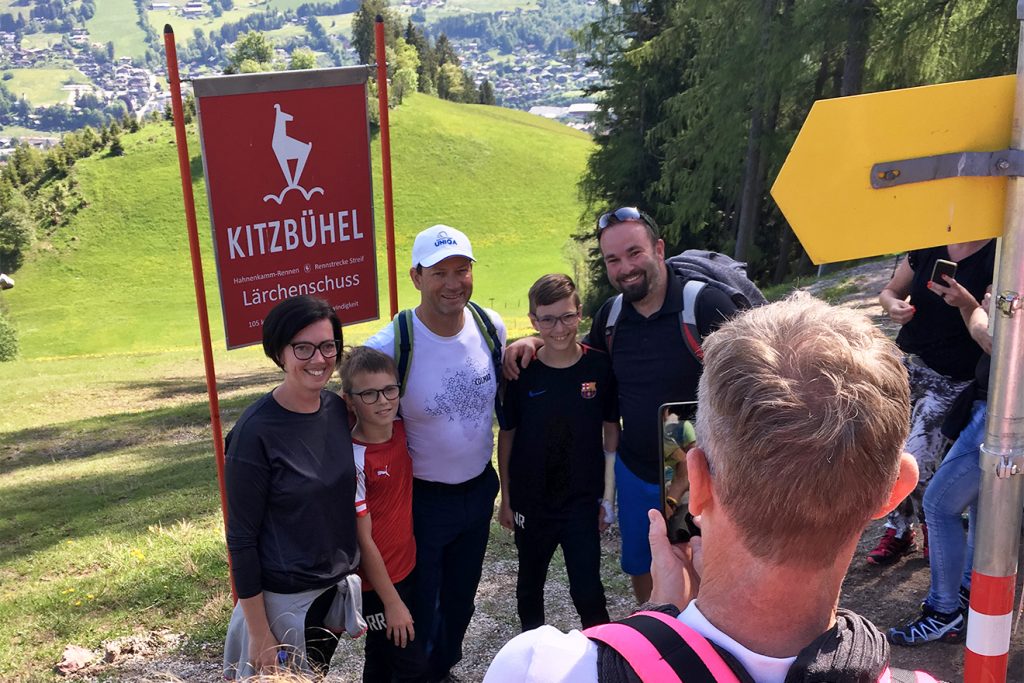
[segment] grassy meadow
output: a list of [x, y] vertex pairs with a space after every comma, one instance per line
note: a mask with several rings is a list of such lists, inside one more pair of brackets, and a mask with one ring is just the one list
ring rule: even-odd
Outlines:
[[352, 21], [355, 13], [342, 13], [344, 14], [316, 16], [317, 20], [321, 25], [329, 34], [343, 37], [351, 41], [352, 33]]
[[[23, 358], [189, 349], [196, 345], [195, 307], [173, 133], [168, 125], [152, 125], [124, 138], [125, 157], [94, 157], [77, 163], [76, 173], [88, 206], [77, 215], [72, 226], [41, 247], [39, 255], [18, 272], [18, 286], [3, 297], [19, 331]], [[581, 212], [574, 186], [591, 144], [586, 136], [562, 125], [520, 112], [492, 107], [460, 105], [417, 94], [392, 113], [392, 147], [400, 305], [407, 308], [417, 300], [407, 273], [413, 237], [420, 229], [439, 222], [463, 229], [472, 239], [478, 262], [475, 267], [475, 299], [498, 310], [520, 332], [527, 330], [525, 293], [539, 274], [568, 268], [561, 252]], [[216, 290], [205, 191], [201, 177], [194, 179], [214, 344], [223, 344], [223, 330]], [[376, 202], [381, 293], [386, 296], [382, 196]], [[365, 339], [380, 323], [370, 323], [347, 330], [349, 340]], [[379, 145], [373, 142], [374, 188], [381, 188]], [[201, 174], [196, 137], [190, 137], [193, 173]]]
[[11, 74], [11, 78], [5, 81], [7, 87], [16, 97], [24, 97], [34, 106], [47, 106], [66, 102], [69, 93], [61, 88], [67, 83], [90, 83], [89, 78], [74, 68], [13, 68], [4, 70], [4, 74]]
[[[124, 138], [125, 157], [93, 157], [76, 163], [75, 174], [87, 205], [67, 228], [38, 245], [37, 253], [16, 275], [17, 287], [3, 293], [2, 303], [19, 331], [22, 357], [0, 367], [0, 539], [0, 681], [54, 680], [53, 666], [68, 643], [96, 649], [104, 640], [163, 629], [188, 635], [187, 651], [196, 654], [205, 643], [219, 648], [230, 606], [222, 528], [173, 134], [167, 124], [154, 124]], [[406, 274], [413, 235], [427, 225], [444, 221], [469, 233], [478, 257], [475, 300], [498, 309], [514, 329], [525, 333], [525, 291], [544, 272], [568, 269], [561, 251], [581, 212], [574, 186], [591, 145], [588, 137], [554, 123], [514, 111], [454, 104], [418, 94], [391, 114], [401, 306], [413, 306], [417, 299]], [[274, 385], [280, 378], [258, 347], [225, 352], [202, 177], [195, 177], [195, 187], [223, 419], [227, 429], [248, 403]], [[383, 204], [377, 205], [380, 288], [385, 293]], [[346, 329], [347, 342], [366, 338], [381, 322]], [[381, 188], [379, 146], [373, 143], [374, 188]], [[194, 173], [202, 173], [194, 134], [190, 141]]]
[[[61, 33], [45, 33], [39, 33], [27, 34], [22, 37], [21, 46], [26, 49], [44, 49], [60, 43], [63, 37]], [[11, 9], [1, 10], [10, 13]]]
[[115, 57], [142, 57], [147, 49], [145, 35], [138, 23], [138, 13], [133, 0], [96, 0], [97, 12], [86, 24], [91, 41], [101, 43], [114, 42]]

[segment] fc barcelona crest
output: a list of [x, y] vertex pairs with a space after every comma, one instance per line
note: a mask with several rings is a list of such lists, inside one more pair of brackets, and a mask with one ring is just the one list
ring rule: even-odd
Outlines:
[[582, 398], [587, 399], [591, 399], [595, 397], [597, 393], [597, 382], [583, 382], [581, 385], [581, 394]]

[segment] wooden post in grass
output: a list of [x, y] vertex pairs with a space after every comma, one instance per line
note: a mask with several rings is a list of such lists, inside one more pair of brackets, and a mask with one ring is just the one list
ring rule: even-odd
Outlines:
[[[164, 41], [179, 163], [193, 278], [194, 282], [209, 404], [214, 450], [220, 494], [222, 515], [226, 533], [227, 527], [226, 494], [224, 471], [224, 447], [210, 331], [201, 256], [198, 237], [196, 213], [193, 193], [179, 72], [173, 30], [168, 23], [164, 28]], [[233, 600], [238, 601], [233, 581], [229, 581], [231, 587]], [[228, 555], [229, 578], [231, 572], [230, 555]]]
[[387, 73], [385, 42], [385, 29], [383, 16], [377, 14], [375, 26], [375, 42], [379, 116], [386, 231], [386, 245], [389, 288], [390, 318], [394, 319], [398, 311], [396, 252], [392, 190]]

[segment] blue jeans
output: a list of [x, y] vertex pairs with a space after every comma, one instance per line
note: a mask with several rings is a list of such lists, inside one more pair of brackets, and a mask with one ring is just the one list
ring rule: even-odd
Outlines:
[[[963, 430], [931, 480], [924, 495], [923, 505], [928, 526], [930, 546], [931, 587], [927, 599], [928, 604], [937, 611], [951, 613], [959, 608], [958, 588], [962, 585], [969, 590], [974, 546], [974, 532], [981, 475], [979, 464], [980, 445], [984, 439], [987, 410], [987, 402], [977, 401], [973, 404], [970, 422]], [[970, 526], [965, 539], [960, 515], [968, 507], [970, 511]]]

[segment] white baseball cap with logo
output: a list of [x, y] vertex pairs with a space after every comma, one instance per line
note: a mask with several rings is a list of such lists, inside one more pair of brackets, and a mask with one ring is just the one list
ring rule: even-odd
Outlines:
[[442, 224], [438, 224], [424, 230], [416, 236], [412, 250], [412, 267], [420, 266], [427, 267], [433, 266], [445, 259], [454, 256], [460, 256], [475, 261], [469, 239], [465, 234], [454, 228]]

